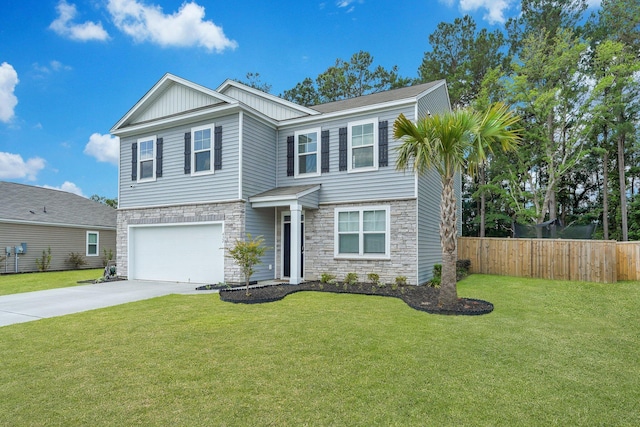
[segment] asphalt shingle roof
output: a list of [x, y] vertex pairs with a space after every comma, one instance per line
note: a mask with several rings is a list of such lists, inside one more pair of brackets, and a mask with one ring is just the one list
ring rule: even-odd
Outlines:
[[83, 225], [87, 226], [116, 228], [116, 210], [108, 206], [74, 194], [63, 191], [7, 182], [0, 182], [0, 222], [7, 220], [37, 222], [45, 224]]
[[367, 106], [404, 99], [413, 98], [419, 95], [437, 85], [443, 82], [443, 80], [440, 80], [431, 82], [372, 94], [358, 97], [316, 105], [309, 107], [321, 113], [328, 113]]

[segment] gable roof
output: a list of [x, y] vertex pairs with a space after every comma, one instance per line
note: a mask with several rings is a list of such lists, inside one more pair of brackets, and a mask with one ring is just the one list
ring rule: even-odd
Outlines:
[[197, 111], [207, 107], [238, 105], [238, 101], [223, 94], [171, 74], [167, 73], [112, 127], [111, 133], [118, 135], [123, 128], [163, 118], [171, 117], [183, 113]]
[[270, 117], [276, 120], [281, 120], [310, 115], [315, 115], [320, 114], [315, 110], [297, 104], [279, 97], [267, 93], [233, 80], [227, 79], [223, 84], [218, 87], [217, 92], [225, 94]]
[[0, 222], [29, 223], [44, 225], [55, 225], [88, 228], [103, 228], [116, 229], [116, 210], [108, 206], [65, 191], [0, 181]]
[[332, 102], [311, 106], [311, 108], [321, 113], [330, 113], [375, 105], [384, 103], [409, 99], [414, 100], [423, 96], [435, 88], [445, 84], [445, 79], [432, 82], [390, 90]]

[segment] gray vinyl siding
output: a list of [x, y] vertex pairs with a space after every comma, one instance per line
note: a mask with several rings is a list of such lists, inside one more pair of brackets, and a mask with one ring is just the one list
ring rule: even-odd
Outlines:
[[[123, 138], [120, 145], [120, 185], [119, 208], [172, 205], [189, 203], [234, 200], [238, 199], [239, 118], [238, 113], [210, 120], [197, 122], [187, 126], [182, 126], [160, 131], [154, 134], [144, 134]], [[222, 127], [222, 169], [208, 175], [194, 176], [184, 173], [184, 134], [194, 127], [212, 124]], [[153, 135], [163, 138], [163, 175], [152, 182], [137, 182], [131, 180], [131, 146], [139, 138]]]
[[244, 199], [271, 189], [276, 187], [275, 165], [276, 161], [276, 143], [277, 133], [275, 129], [259, 121], [247, 114], [243, 114], [243, 165], [242, 169], [243, 191], [242, 195]]
[[442, 188], [441, 180], [438, 174], [435, 170], [430, 170], [418, 179], [418, 222], [417, 226], [418, 238], [418, 284], [422, 284], [432, 278], [433, 265], [441, 262], [442, 258], [442, 253], [439, 234], [440, 208], [440, 203]]
[[[269, 248], [262, 258], [263, 263], [254, 267], [254, 274], [251, 280], [268, 280], [273, 279], [276, 271], [275, 256], [275, 249], [276, 245], [275, 236], [275, 208], [269, 208], [253, 209], [248, 201], [245, 210], [245, 232], [250, 234], [254, 237], [259, 236], [263, 236], [265, 246]], [[269, 265], [273, 267], [269, 271]]]
[[446, 87], [443, 85], [419, 99], [418, 102], [418, 117], [422, 118], [428, 115], [429, 113], [433, 115], [451, 111], [450, 107]]
[[149, 108], [140, 113], [132, 122], [132, 124], [144, 122], [203, 107], [221, 103], [223, 102], [212, 96], [182, 85], [174, 83], [169, 87], [151, 104]]
[[[251, 196], [271, 189], [276, 187], [275, 167], [276, 157], [276, 129], [244, 113], [243, 124], [243, 198], [247, 199]], [[252, 280], [268, 280], [273, 279], [276, 270], [275, 263], [275, 208], [269, 208], [253, 209], [248, 202], [245, 209], [245, 232], [255, 236], [263, 235], [265, 244], [269, 249], [262, 258], [263, 263], [256, 266]], [[272, 269], [268, 270], [271, 264]]]
[[[411, 198], [415, 197], [415, 182], [413, 174], [409, 171], [407, 173], [395, 171], [396, 154], [395, 149], [401, 143], [393, 138], [393, 123], [401, 112], [411, 120], [414, 116], [414, 107], [408, 107], [379, 112], [372, 114], [354, 116], [318, 123], [288, 128], [280, 130], [278, 138], [278, 154], [277, 183], [279, 187], [286, 186], [314, 184], [322, 184], [319, 203], [326, 203], [388, 199]], [[363, 120], [376, 117], [378, 121], [388, 121], [389, 142], [388, 155], [388, 166], [373, 171], [350, 173], [346, 171], [339, 171], [339, 129], [347, 126], [349, 122]], [[299, 178], [287, 176], [287, 169], [286, 146], [287, 136], [293, 135], [297, 131], [319, 127], [323, 130], [330, 130], [329, 146], [330, 171], [319, 176]], [[318, 166], [320, 169], [320, 150], [319, 146], [318, 157]]]
[[[81, 269], [96, 268], [102, 268], [102, 262], [103, 250], [112, 251], [114, 261], [116, 253], [116, 230], [97, 230], [90, 228], [80, 228], [19, 224], [12, 224], [0, 223], [0, 256], [5, 256], [5, 246], [15, 247], [23, 242], [27, 244], [27, 253], [19, 256], [18, 272], [31, 272], [38, 271], [35, 260], [42, 258], [42, 252], [51, 247], [51, 262], [49, 270], [69, 270], [74, 268], [67, 262], [70, 252], [80, 253], [87, 262]], [[87, 231], [99, 232], [99, 239], [98, 256], [86, 256], [86, 243]], [[15, 273], [15, 260], [13, 249], [11, 257], [6, 260], [7, 269], [5, 271], [5, 261], [0, 262], [0, 273]], [[87, 277], [87, 279], [95, 279], [98, 277]]]

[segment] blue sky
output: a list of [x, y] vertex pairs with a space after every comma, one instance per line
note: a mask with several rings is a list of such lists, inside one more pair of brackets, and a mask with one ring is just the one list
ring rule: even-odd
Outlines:
[[213, 89], [229, 78], [243, 80], [247, 72], [259, 72], [263, 82], [273, 85], [270, 93], [278, 95], [308, 77], [315, 78], [339, 58], [348, 60], [353, 53], [363, 50], [373, 54], [375, 66], [398, 66], [401, 76], [415, 77], [425, 51], [429, 51], [428, 37], [442, 21], [448, 22], [469, 12], [480, 27], [497, 28], [519, 12], [518, 0], [433, 0], [411, 1], [351, 0], [303, 1], [119, 0], [4, 0], [0, 5], [0, 180], [61, 189], [85, 196], [96, 194], [110, 198], [117, 198], [117, 172], [118, 140], [108, 134], [110, 128], [167, 72]]

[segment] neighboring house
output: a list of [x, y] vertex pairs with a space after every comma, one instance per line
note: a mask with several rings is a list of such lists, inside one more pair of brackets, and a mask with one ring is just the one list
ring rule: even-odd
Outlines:
[[228, 79], [215, 91], [168, 73], [114, 125], [110, 132], [120, 138], [119, 204], [117, 238], [118, 273], [131, 279], [165, 280], [200, 283], [242, 282], [242, 272], [225, 251], [247, 235], [263, 235], [269, 250], [251, 278], [257, 280], [288, 279], [290, 283], [319, 279], [322, 273], [334, 274], [340, 281], [347, 272], [355, 272], [365, 281], [368, 273], [377, 273], [386, 283], [405, 275], [411, 284], [419, 284], [431, 279], [433, 264], [441, 262], [439, 231], [441, 182], [434, 170], [418, 178], [412, 171], [402, 172], [395, 169], [397, 140], [393, 138], [393, 123], [401, 112], [410, 119], [451, 110], [445, 81], [438, 81], [306, 108]]
[[[102, 258], [105, 250], [112, 253], [115, 259], [116, 225], [116, 210], [110, 207], [77, 195], [63, 191], [0, 181], [0, 257], [6, 257], [0, 264], [0, 273], [27, 272], [38, 271], [35, 259], [42, 259], [42, 252], [51, 248], [51, 262], [48, 270], [65, 270], [74, 268], [68, 261], [70, 253], [80, 253], [88, 263], [80, 268], [99, 268], [103, 266]], [[19, 253], [16, 264], [16, 248]]]

